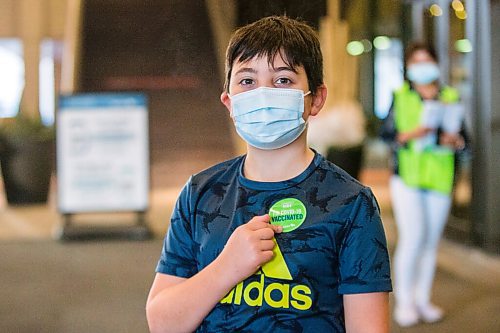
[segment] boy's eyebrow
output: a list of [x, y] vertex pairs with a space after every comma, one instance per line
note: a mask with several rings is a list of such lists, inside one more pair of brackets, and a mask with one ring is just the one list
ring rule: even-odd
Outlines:
[[290, 71], [294, 73], [297, 73], [297, 70], [291, 67], [287, 66], [280, 66], [282, 67], [278, 67], [274, 68], [275, 73], [276, 72], [283, 71]]
[[[243, 73], [248, 73], [257, 74], [257, 70], [253, 68], [249, 67], [245, 67], [241, 68], [234, 73], [235, 75]], [[298, 73], [297, 72], [294, 68], [287, 66], [283, 66], [279, 67], [273, 68], [274, 72], [286, 71], [290, 71], [294, 73]]]
[[249, 67], [244, 67], [242, 68], [241, 68], [235, 72], [235, 76], [236, 74], [245, 73], [250, 73], [255, 74], [258, 72], [254, 69]]

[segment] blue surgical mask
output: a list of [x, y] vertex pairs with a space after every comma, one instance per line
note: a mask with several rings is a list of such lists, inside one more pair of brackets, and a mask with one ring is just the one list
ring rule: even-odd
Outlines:
[[430, 62], [423, 62], [421, 63], [416, 63], [408, 66], [407, 71], [407, 76], [409, 80], [417, 84], [428, 84], [433, 82], [438, 79], [440, 75], [440, 71], [438, 66], [434, 63]]
[[296, 140], [306, 128], [306, 123], [302, 117], [304, 109], [304, 97], [311, 92], [304, 94], [302, 90], [294, 89], [260, 87], [249, 91], [230, 96], [232, 109], [231, 116], [234, 120], [237, 133], [249, 144], [254, 147], [267, 150], [276, 149], [286, 146]]

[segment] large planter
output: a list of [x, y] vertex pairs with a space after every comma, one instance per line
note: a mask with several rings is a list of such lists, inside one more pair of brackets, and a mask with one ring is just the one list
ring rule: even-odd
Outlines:
[[15, 205], [21, 205], [47, 202], [49, 192], [51, 175], [54, 167], [54, 156], [55, 149], [54, 140], [41, 139], [26, 137], [21, 138], [4, 136], [2, 139], [2, 150], [0, 153], [1, 168], [6, 196], [8, 204]]
[[328, 147], [327, 154], [326, 158], [344, 170], [353, 177], [359, 180], [360, 172], [362, 167], [363, 157], [363, 144], [358, 146], [350, 147], [346, 148], [340, 147]]

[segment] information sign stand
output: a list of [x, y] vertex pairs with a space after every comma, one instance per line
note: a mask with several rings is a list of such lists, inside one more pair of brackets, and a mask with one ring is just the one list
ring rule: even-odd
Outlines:
[[[57, 237], [62, 240], [78, 240], [100, 238], [115, 238], [146, 239], [152, 235], [146, 223], [145, 214], [149, 205], [149, 150], [147, 102], [144, 94], [136, 93], [93, 93], [61, 96], [56, 126], [57, 176], [57, 195], [58, 209], [62, 216], [63, 223], [57, 233]], [[114, 213], [136, 213], [135, 223], [129, 225], [119, 224], [107, 225], [105, 221], [110, 221]], [[74, 217], [78, 214], [101, 214], [105, 222], [93, 225], [76, 223]]]

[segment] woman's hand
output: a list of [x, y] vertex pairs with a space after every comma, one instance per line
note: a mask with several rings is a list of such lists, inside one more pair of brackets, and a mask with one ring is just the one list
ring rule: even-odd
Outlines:
[[463, 137], [459, 134], [455, 134], [443, 132], [440, 136], [439, 141], [440, 145], [448, 146], [450, 148], [455, 150], [459, 150], [464, 149], [465, 145], [465, 141]]
[[404, 132], [398, 134], [396, 139], [399, 144], [404, 144], [410, 140], [422, 137], [434, 131], [434, 129], [425, 127], [418, 127], [415, 129], [410, 131]]

